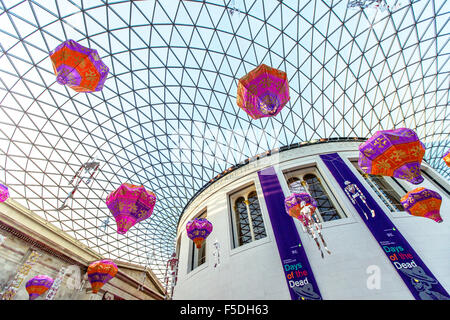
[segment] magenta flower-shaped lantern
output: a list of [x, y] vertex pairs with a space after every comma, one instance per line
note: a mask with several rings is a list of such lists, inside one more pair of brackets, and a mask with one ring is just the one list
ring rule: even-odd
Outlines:
[[9, 198], [9, 194], [8, 187], [2, 184], [0, 184], [0, 202], [4, 202], [5, 201]]
[[238, 83], [237, 98], [237, 105], [247, 113], [252, 119], [258, 119], [264, 117], [268, 117], [277, 115], [290, 99], [289, 92], [289, 86], [286, 73], [280, 70], [262, 64], [240, 79]]
[[209, 235], [212, 232], [213, 228], [212, 224], [207, 219], [203, 218], [195, 218], [187, 223], [186, 226], [187, 234], [190, 239], [194, 242], [197, 248], [201, 248], [203, 242]]
[[156, 200], [156, 195], [152, 192], [148, 191], [142, 186], [138, 186], [126, 183], [124, 183], [115, 191], [108, 195], [106, 200], [106, 204], [116, 220], [119, 234], [124, 234], [134, 225], [148, 218], [152, 215]]

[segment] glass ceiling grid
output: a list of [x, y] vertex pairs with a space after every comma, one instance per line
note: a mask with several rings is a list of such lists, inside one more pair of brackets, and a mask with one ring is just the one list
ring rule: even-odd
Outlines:
[[[347, 1], [317, 0], [304, 3], [299, 1], [180, 1], [165, 5], [157, 1], [0, 1], [0, 181], [10, 187], [11, 197], [106, 257], [145, 265], [154, 252], [150, 265], [157, 276], [162, 280], [166, 262], [174, 250], [177, 220], [186, 203], [200, 188], [225, 169], [259, 153], [285, 145], [322, 138], [355, 136], [368, 137], [378, 130], [405, 126], [414, 129], [427, 147], [426, 161], [444, 177], [450, 178], [450, 171], [442, 160], [443, 153], [450, 148], [449, 69], [448, 25], [450, 8], [447, 1], [428, 0], [406, 1], [392, 12], [369, 9], [348, 9]], [[291, 100], [277, 117], [252, 121], [236, 104], [237, 83], [240, 78], [262, 62], [286, 71], [289, 79]], [[97, 50], [110, 69], [104, 90], [94, 93], [78, 93], [56, 83], [48, 53], [67, 38]], [[152, 217], [129, 230], [126, 236], [117, 235], [114, 221], [105, 204], [106, 196], [124, 182], [143, 185], [157, 194], [157, 202]], [[101, 166], [89, 186], [82, 182], [68, 208], [57, 210], [72, 187], [68, 182], [80, 166], [95, 154], [100, 158]]]

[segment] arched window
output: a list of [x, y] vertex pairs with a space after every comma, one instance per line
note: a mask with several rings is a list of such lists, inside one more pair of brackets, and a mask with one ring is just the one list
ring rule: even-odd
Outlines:
[[306, 183], [308, 191], [311, 195], [317, 202], [317, 208], [324, 222], [333, 220], [340, 219], [340, 217], [336, 209], [330, 200], [326, 192], [317, 176], [313, 174], [306, 174], [303, 178]]
[[257, 194], [253, 187], [249, 187], [236, 193], [230, 197], [232, 204], [234, 231], [234, 247], [238, 247], [256, 240], [266, 237], [266, 232], [259, 202]]
[[430, 169], [426, 168], [427, 169], [421, 168], [421, 172], [422, 176], [428, 180], [439, 189], [441, 190], [449, 196], [450, 196], [450, 188], [446, 188], [444, 185], [442, 185], [444, 184], [434, 177], [435, 174]]
[[235, 210], [236, 220], [238, 235], [239, 246], [248, 243], [252, 241], [249, 221], [248, 217], [247, 208], [245, 202], [246, 201], [244, 197], [239, 197], [235, 203]]
[[326, 190], [318, 176], [317, 172], [315, 168], [308, 168], [285, 174], [290, 178], [287, 178], [287, 182], [290, 192], [293, 193], [308, 192], [317, 202], [317, 208], [320, 218], [323, 222], [339, 219], [345, 217], [345, 215], [339, 213], [326, 191]]
[[362, 175], [369, 184], [374, 191], [390, 210], [391, 212], [400, 211], [404, 211], [404, 208], [400, 202], [401, 197], [387, 182], [382, 176], [376, 176]]
[[287, 180], [288, 185], [291, 193], [295, 193], [308, 192], [302, 184], [300, 179], [296, 177], [292, 177]]
[[391, 183], [387, 181], [389, 179], [396, 183], [398, 187], [402, 189], [401, 191], [405, 193], [405, 195], [407, 191], [394, 179], [396, 178], [373, 175], [366, 174], [361, 170], [357, 162], [353, 162], [353, 164], [361, 175], [366, 181], [382, 201], [389, 209], [391, 212], [404, 211], [404, 208], [400, 202], [401, 196], [397, 190], [393, 187]]
[[249, 208], [250, 215], [252, 223], [253, 230], [254, 240], [257, 240], [266, 237], [266, 233], [259, 203], [256, 191], [252, 191], [248, 196]]

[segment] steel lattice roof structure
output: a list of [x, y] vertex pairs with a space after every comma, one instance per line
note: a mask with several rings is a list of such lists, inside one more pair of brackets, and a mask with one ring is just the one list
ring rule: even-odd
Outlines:
[[[441, 158], [450, 147], [449, 70], [449, 2], [436, 0], [400, 1], [394, 9], [348, 8], [348, 0], [304, 0], [116, 1], [97, 0], [37, 1], [0, 0], [0, 182], [8, 186], [12, 198], [106, 257], [143, 265], [149, 264], [157, 276], [163, 277], [166, 263], [175, 248], [176, 225], [183, 209], [194, 194], [219, 173], [248, 158], [271, 149], [320, 138], [369, 137], [378, 130], [405, 127], [413, 128], [427, 147], [425, 160], [446, 178], [450, 178], [450, 171]], [[288, 73], [291, 100], [276, 117], [253, 120], [236, 105], [237, 80], [263, 62]], [[96, 50], [110, 70], [103, 91], [91, 93], [79, 93], [57, 83], [48, 53], [69, 38]], [[152, 217], [130, 229], [126, 235], [119, 235], [105, 203], [106, 196], [124, 182], [145, 186], [158, 196]], [[91, 184], [82, 183], [67, 208], [57, 210], [72, 187], [69, 182], [81, 165], [95, 154], [102, 163]]]

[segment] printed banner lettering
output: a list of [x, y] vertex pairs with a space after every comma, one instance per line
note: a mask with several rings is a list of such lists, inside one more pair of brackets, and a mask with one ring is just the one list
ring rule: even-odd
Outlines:
[[321, 300], [322, 298], [306, 254], [301, 243], [300, 237], [292, 217], [285, 212], [284, 201], [285, 197], [274, 168], [271, 167], [258, 172], [258, 174], [271, 223], [278, 249], [283, 269], [292, 300]]
[[320, 156], [353, 205], [391, 263], [413, 295], [418, 300], [446, 300], [450, 299], [449, 295], [425, 264], [377, 203], [367, 191], [351, 170], [337, 153], [333, 153]]

